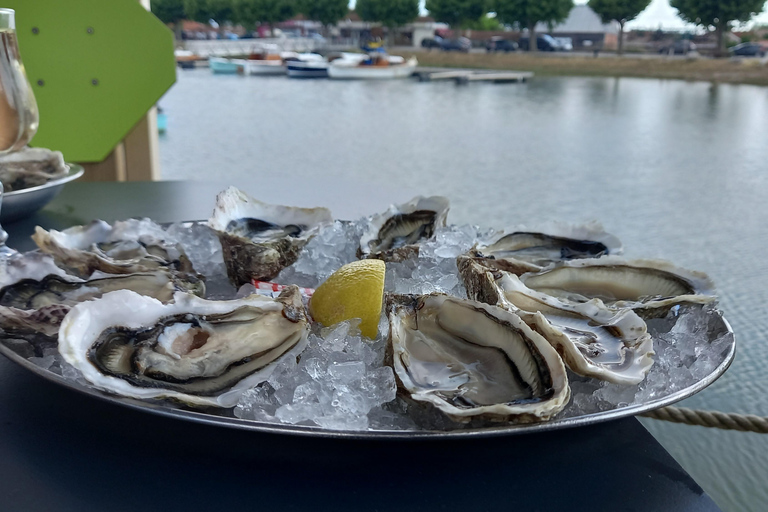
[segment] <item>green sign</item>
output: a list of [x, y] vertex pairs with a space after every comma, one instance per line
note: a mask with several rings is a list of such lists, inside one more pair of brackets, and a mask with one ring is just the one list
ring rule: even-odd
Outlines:
[[2, 5], [16, 10], [16, 24], [20, 50], [40, 111], [40, 128], [31, 145], [62, 151], [67, 161], [96, 162], [104, 159], [176, 80], [173, 33], [136, 0], [6, 0]]

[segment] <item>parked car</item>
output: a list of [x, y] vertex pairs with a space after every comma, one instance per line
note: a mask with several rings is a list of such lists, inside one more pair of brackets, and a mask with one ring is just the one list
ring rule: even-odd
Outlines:
[[505, 39], [499, 36], [494, 36], [489, 39], [486, 43], [485, 48], [488, 53], [494, 52], [507, 52], [516, 51], [518, 47], [517, 43], [513, 41]]
[[[552, 36], [547, 34], [537, 35], [537, 49], [540, 51], [549, 51], [553, 52], [558, 50], [559, 46]], [[524, 51], [529, 51], [530, 41], [528, 36], [520, 38], [518, 42], [519, 48]]]
[[438, 35], [433, 38], [424, 38], [421, 42], [421, 47], [429, 49], [436, 48], [441, 48], [442, 46], [443, 38], [439, 37]]
[[457, 39], [444, 39], [441, 45], [441, 49], [444, 51], [455, 51], [468, 52], [471, 48], [471, 41], [465, 37], [461, 37]]
[[659, 51], [660, 54], [669, 54], [684, 55], [688, 53], [697, 51], [696, 44], [689, 40], [683, 39], [684, 40], [679, 40], [670, 45], [666, 45], [660, 48]]
[[573, 51], [573, 45], [572, 38], [568, 37], [553, 37], [558, 46], [558, 51]]
[[739, 56], [748, 56], [763, 57], [766, 55], [766, 51], [761, 45], [754, 43], [750, 43], [742, 43], [732, 47], [728, 50], [734, 55]]

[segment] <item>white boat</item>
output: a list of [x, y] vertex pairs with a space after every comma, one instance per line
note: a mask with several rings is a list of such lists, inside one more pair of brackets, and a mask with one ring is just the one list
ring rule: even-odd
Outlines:
[[246, 66], [247, 74], [252, 75], [266, 76], [269, 75], [285, 75], [287, 71], [287, 67], [282, 59], [275, 60], [263, 59], [250, 59], [246, 61]]
[[412, 57], [406, 61], [402, 57], [392, 56], [378, 56], [378, 59], [386, 59], [386, 64], [382, 65], [378, 63], [369, 63], [365, 56], [362, 58], [355, 59], [347, 58], [337, 59], [330, 63], [328, 70], [329, 77], [335, 79], [382, 79], [403, 78], [412, 75], [418, 63], [416, 58]]
[[328, 62], [325, 58], [318, 54], [312, 53], [304, 53], [297, 56], [286, 60], [287, 73], [289, 78], [324, 78], [328, 77]]
[[209, 57], [209, 65], [212, 72], [216, 74], [234, 74], [239, 73], [243, 74], [245, 72], [248, 60], [242, 59], [234, 59], [215, 57]]

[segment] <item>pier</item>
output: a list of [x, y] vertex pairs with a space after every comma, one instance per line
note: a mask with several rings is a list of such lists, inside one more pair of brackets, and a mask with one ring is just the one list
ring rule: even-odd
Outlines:
[[512, 83], [525, 82], [534, 76], [533, 72], [461, 69], [418, 67], [413, 74], [420, 82], [443, 80], [453, 80], [458, 84], [465, 84], [470, 82], [483, 81], [489, 81], [495, 83]]

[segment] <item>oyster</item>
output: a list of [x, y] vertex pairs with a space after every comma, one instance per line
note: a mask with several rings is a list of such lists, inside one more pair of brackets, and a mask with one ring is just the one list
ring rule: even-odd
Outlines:
[[584, 302], [597, 297], [611, 308], [633, 308], [642, 316], [656, 316], [674, 305], [684, 303], [705, 304], [715, 300], [713, 284], [705, 274], [680, 268], [667, 262], [656, 260], [628, 260], [618, 257], [603, 257], [605, 258], [575, 260], [550, 266], [538, 272], [520, 275], [520, 280], [529, 288], [557, 297], [578, 302]]
[[539, 271], [544, 267], [556, 262], [582, 258], [593, 258], [621, 253], [623, 249], [620, 241], [615, 236], [605, 232], [600, 224], [595, 222], [577, 226], [553, 223], [538, 229], [522, 229], [506, 234], [502, 233], [495, 236], [488, 242], [476, 244], [468, 254], [482, 260], [483, 264], [491, 268], [496, 268], [518, 274]]
[[370, 218], [367, 226], [361, 237], [358, 258], [373, 258], [388, 261], [401, 261], [418, 254], [420, 242], [430, 239], [433, 235], [436, 228], [445, 226], [450, 203], [447, 198], [439, 196], [426, 197], [418, 196], [408, 202], [400, 205], [393, 205], [384, 213], [375, 215]]
[[270, 280], [277, 276], [282, 269], [294, 263], [297, 259], [302, 248], [323, 227], [333, 223], [331, 212], [325, 208], [300, 208], [266, 204], [251, 197], [234, 187], [230, 187], [217, 196], [215, 209], [208, 225], [217, 232], [221, 242], [224, 259], [230, 281], [238, 287], [253, 280]]
[[40, 148], [27, 148], [0, 156], [0, 179], [6, 193], [19, 190], [42, 185], [52, 180], [67, 176], [68, 168], [65, 163], [61, 152]]
[[177, 293], [172, 304], [163, 304], [154, 299], [123, 290], [107, 294], [100, 299], [75, 306], [62, 323], [59, 335], [59, 350], [66, 361], [81, 371], [87, 380], [100, 389], [135, 398], [172, 398], [192, 405], [234, 407], [243, 392], [268, 378], [274, 368], [274, 363], [284, 357], [295, 357], [307, 345], [308, 323], [298, 288], [290, 285], [276, 300], [256, 295], [233, 301], [207, 301], [191, 294]]
[[32, 237], [42, 252], [52, 255], [60, 266], [69, 270], [82, 278], [86, 278], [96, 271], [112, 274], [126, 274], [149, 271], [157, 269], [167, 269], [189, 274], [199, 278], [182, 248], [178, 245], [163, 239], [164, 233], [159, 226], [146, 219], [141, 221], [136, 220], [118, 221], [113, 226], [101, 220], [97, 220], [85, 226], [76, 226], [60, 232], [55, 230], [47, 231], [38, 226]]
[[498, 307], [445, 295], [436, 294], [423, 296], [393, 296], [388, 302], [391, 360], [399, 386], [412, 400], [433, 406], [454, 420], [464, 422], [477, 418], [531, 422], [548, 419], [564, 408], [571, 394], [563, 362], [547, 341], [528, 327], [517, 315]]
[[75, 280], [71, 277], [66, 278], [58, 275], [48, 275], [39, 280], [31, 279], [23, 279], [0, 289], [0, 306], [29, 310], [54, 305], [72, 306], [80, 302], [93, 299], [115, 290], [130, 290], [163, 301], [170, 301], [176, 291], [192, 291], [200, 293], [199, 282], [190, 283], [169, 272], [158, 271], [141, 273], [107, 276], [86, 280]]
[[461, 277], [471, 298], [503, 307], [517, 314], [535, 331], [541, 334], [560, 354], [569, 368], [577, 374], [625, 385], [638, 384], [643, 380], [653, 364], [653, 341], [647, 330], [647, 324], [630, 309], [615, 310], [609, 309], [598, 299], [580, 303], [570, 303], [528, 288], [520, 280], [516, 275], [503, 271], [487, 269], [470, 258], [460, 257], [458, 263]]

